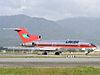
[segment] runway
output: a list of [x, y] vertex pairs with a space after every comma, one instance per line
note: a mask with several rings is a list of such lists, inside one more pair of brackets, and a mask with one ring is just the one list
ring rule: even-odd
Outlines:
[[100, 67], [100, 58], [0, 58], [0, 67], [72, 67], [87, 66], [96, 67]]

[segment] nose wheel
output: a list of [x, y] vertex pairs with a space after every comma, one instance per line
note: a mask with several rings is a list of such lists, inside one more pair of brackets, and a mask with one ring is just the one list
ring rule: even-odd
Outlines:
[[91, 51], [85, 51], [85, 55], [88, 55], [90, 52]]

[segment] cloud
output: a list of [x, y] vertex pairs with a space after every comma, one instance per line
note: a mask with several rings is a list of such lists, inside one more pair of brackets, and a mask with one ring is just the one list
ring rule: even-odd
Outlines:
[[85, 0], [79, 1], [81, 0], [76, 0], [75, 3], [78, 7], [79, 5], [79, 11], [80, 15], [93, 16], [94, 16], [94, 17], [98, 15], [100, 18], [100, 13], [99, 15], [100, 11], [99, 7], [100, 5], [100, 1], [98, 0]]
[[100, 5], [100, 1], [98, 0], [0, 0], [0, 15], [10, 15], [23, 14], [28, 15], [34, 17], [34, 16], [37, 17], [42, 17], [53, 20], [61, 19], [69, 17], [85, 16], [92, 17], [100, 17], [100, 8], [99, 10]]

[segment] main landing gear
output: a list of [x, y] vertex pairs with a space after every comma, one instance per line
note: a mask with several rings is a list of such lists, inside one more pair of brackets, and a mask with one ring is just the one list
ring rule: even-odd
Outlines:
[[41, 54], [43, 55], [48, 55], [48, 53], [46, 51]]
[[59, 55], [63, 52], [60, 51], [59, 52], [55, 52], [55, 55]]
[[[59, 55], [63, 52], [59, 51], [54, 53], [56, 54], [54, 55]], [[48, 53], [49, 52], [45, 51], [41, 54], [44, 55], [48, 55]]]

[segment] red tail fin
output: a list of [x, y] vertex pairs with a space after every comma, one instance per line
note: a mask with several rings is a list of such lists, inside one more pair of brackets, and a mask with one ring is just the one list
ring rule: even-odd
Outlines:
[[25, 43], [30, 42], [38, 40], [40, 40], [41, 36], [32, 35], [31, 36], [25, 28], [19, 28], [14, 30], [17, 31], [20, 37], [24, 44]]

